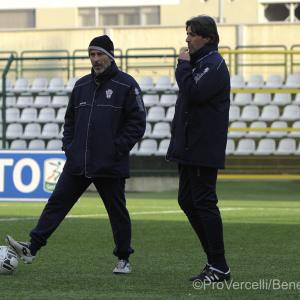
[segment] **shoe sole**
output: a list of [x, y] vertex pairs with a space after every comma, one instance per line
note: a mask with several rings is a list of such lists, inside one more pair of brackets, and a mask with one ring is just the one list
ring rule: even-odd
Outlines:
[[[19, 255], [21, 260], [26, 264], [31, 264], [35, 257], [30, 257], [22, 255], [19, 253], [20, 251], [14, 247], [11, 243], [9, 236], [6, 236], [5, 240], [9, 247]], [[14, 242], [16, 243], [15, 240]]]

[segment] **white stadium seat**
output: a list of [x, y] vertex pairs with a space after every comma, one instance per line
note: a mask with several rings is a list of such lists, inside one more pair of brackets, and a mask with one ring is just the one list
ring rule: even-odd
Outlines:
[[58, 109], [56, 117], [54, 121], [60, 123], [64, 122], [64, 119], [67, 107], [62, 107]]
[[42, 140], [37, 139], [35, 140], [31, 140], [28, 145], [28, 149], [35, 150], [33, 149], [38, 150], [44, 150], [45, 148], [45, 142]]
[[278, 147], [276, 151], [273, 153], [276, 155], [288, 155], [293, 154], [296, 150], [296, 141], [293, 139], [287, 138], [279, 141]]
[[250, 93], [236, 93], [236, 94], [232, 103], [232, 104], [242, 106], [250, 104], [252, 100], [252, 94]]
[[232, 75], [230, 79], [231, 89], [241, 89], [245, 87], [245, 80], [243, 75]]
[[11, 139], [19, 138], [22, 137], [23, 129], [22, 125], [18, 123], [8, 124], [6, 131], [6, 138]]
[[283, 112], [280, 118], [278, 119], [283, 120], [290, 121], [299, 120], [300, 118], [300, 109], [298, 105], [288, 105], [284, 107]]
[[41, 125], [36, 123], [30, 123], [25, 126], [24, 132], [22, 136], [22, 138], [27, 139], [31, 139], [39, 137], [41, 133]]
[[270, 155], [274, 153], [275, 152], [276, 144], [274, 139], [263, 139], [259, 141], [258, 146], [254, 153], [254, 155]]
[[[298, 147], [294, 153], [296, 155], [300, 155], [300, 141]], [[1, 143], [0, 148], [2, 145]]]
[[[266, 131], [249, 131], [246, 135], [247, 138], [260, 138], [265, 136], [266, 135]], [[266, 128], [267, 126], [266, 122], [260, 121], [254, 121], [256, 122], [252, 122], [249, 127], [252, 128]]]
[[279, 107], [276, 105], [267, 105], [262, 108], [261, 116], [257, 119], [264, 121], [272, 121], [278, 119], [279, 119], [279, 113], [280, 115]]
[[51, 79], [47, 91], [52, 92], [56, 92], [63, 91], [64, 89], [64, 82], [63, 78], [59, 77], [55, 77]]
[[22, 110], [20, 118], [18, 122], [23, 123], [27, 123], [34, 122], [38, 119], [37, 118], [38, 113], [36, 108], [28, 107], [30, 108], [25, 108]]
[[249, 155], [254, 153], [255, 149], [255, 141], [252, 139], [241, 139], [238, 143], [237, 148], [234, 152], [233, 154], [236, 155]]
[[290, 93], [275, 93], [272, 101], [271, 104], [280, 105], [286, 105], [291, 103], [292, 98]]
[[71, 77], [73, 78], [69, 78], [66, 86], [64, 89], [64, 91], [68, 92], [72, 92], [72, 91], [74, 87], [76, 82], [79, 78], [75, 77]]
[[159, 145], [158, 149], [154, 154], [157, 156], [165, 156], [167, 152], [170, 142], [170, 139], [165, 139], [161, 141]]
[[176, 104], [177, 99], [177, 95], [175, 94], [162, 94], [160, 98], [159, 104], [157, 105], [168, 107]]
[[293, 104], [298, 105], [300, 105], [300, 93], [297, 93], [293, 102]]
[[47, 90], [47, 88], [48, 82], [46, 78], [39, 77], [34, 79], [32, 85], [29, 90], [31, 91], [29, 92], [41, 92]]
[[235, 144], [234, 140], [230, 139], [227, 139], [226, 151], [226, 155], [229, 155], [234, 153], [235, 149]]
[[245, 87], [247, 89], [258, 89], [263, 87], [264, 85], [264, 80], [262, 75], [251, 75], [249, 78], [249, 79]]
[[[228, 138], [240, 138], [246, 135], [246, 131], [229, 131], [228, 134]], [[230, 128], [246, 128], [247, 126], [248, 125], [244, 122], [240, 121], [236, 121], [231, 123]]]
[[27, 144], [25, 140], [14, 140], [11, 142], [10, 149], [19, 150], [19, 149], [22, 150], [27, 148]]
[[[266, 137], [271, 138], [281, 138], [286, 136], [287, 135], [287, 131], [271, 131], [267, 133]], [[288, 126], [287, 122], [283, 121], [275, 121], [271, 124], [270, 128], [287, 128]]]
[[167, 121], [171, 122], [173, 120], [175, 112], [175, 106], [170, 106], [167, 111], [166, 114], [165, 118], [162, 120]]
[[146, 91], [154, 89], [153, 88], [153, 78], [148, 76], [144, 76], [146, 77], [141, 77], [139, 81], [139, 85], [142, 91]]
[[156, 153], [157, 149], [157, 141], [153, 139], [146, 139], [141, 141], [140, 146], [137, 152], [136, 151], [136, 155], [143, 156], [143, 155], [148, 156], [153, 155]]
[[239, 119], [240, 115], [240, 110], [239, 106], [233, 105], [231, 105], [229, 111], [229, 121], [231, 122]]
[[36, 107], [42, 108], [43, 107], [50, 106], [51, 104], [51, 96], [48, 95], [50, 94], [41, 94], [37, 95], [34, 101], [33, 106]]
[[266, 84], [262, 87], [265, 89], [275, 89], [282, 88], [283, 82], [282, 76], [278, 74], [272, 74], [274, 75], [269, 75], [267, 79]]
[[287, 78], [285, 83], [282, 88], [285, 89], [296, 89], [300, 88], [300, 74], [289, 74]]
[[254, 104], [258, 106], [263, 106], [269, 104], [270, 104], [271, 100], [271, 93], [255, 93], [253, 99], [252, 104]]
[[241, 121], [252, 121], [258, 119], [259, 115], [259, 110], [258, 106], [254, 105], [248, 105], [243, 108], [241, 115], [239, 119]]
[[171, 90], [174, 91], [179, 91], [179, 87], [177, 82], [176, 79], [175, 80], [172, 86], [171, 85]]
[[22, 108], [24, 107], [28, 107], [32, 106], [33, 102], [33, 98], [32, 94], [28, 93], [24, 93], [20, 95], [17, 99], [15, 106], [18, 107]]
[[15, 83], [14, 87], [12, 89], [13, 92], [24, 92], [29, 90], [29, 79], [27, 78], [18, 78]]
[[18, 122], [20, 118], [20, 110], [17, 108], [7, 108], [6, 111], [6, 122], [9, 123]]
[[[291, 138], [300, 138], [300, 131], [291, 131], [287, 136]], [[300, 129], [300, 121], [297, 121], [293, 123], [292, 128], [295, 128]]]
[[160, 78], [159, 76], [154, 87], [154, 90], [159, 91], [170, 90], [172, 88], [171, 79], [169, 76], [161, 76]]
[[165, 111], [163, 107], [159, 106], [153, 106], [155, 107], [150, 107], [147, 115], [146, 120], [149, 122], [155, 122], [163, 120], [165, 116]]
[[39, 137], [42, 139], [52, 139], [57, 137], [59, 133], [59, 127], [57, 123], [46, 123], [43, 128], [41, 133]]
[[53, 96], [51, 104], [52, 107], [58, 107], [67, 106], [69, 101], [69, 97], [66, 95], [61, 95], [57, 94]]
[[45, 123], [49, 122], [54, 121], [55, 117], [55, 112], [54, 108], [50, 108], [46, 107], [47, 108], [42, 108], [39, 113], [37, 120], [37, 122], [41, 123]]
[[170, 129], [170, 124], [166, 122], [159, 122], [154, 124], [152, 132], [150, 136], [152, 138], [169, 138], [171, 136]]
[[[12, 80], [10, 78], [6, 78], [6, 92], [11, 90], [12, 88]], [[1, 76], [0, 83], [0, 92], [2, 92], [2, 85], [3, 85], [2, 81], [2, 77]]]
[[152, 131], [152, 128], [151, 123], [147, 122], [146, 123], [146, 127], [145, 132], [143, 136], [143, 138], [145, 138], [149, 137]]
[[[16, 96], [15, 98], [14, 94], [7, 93], [6, 96], [6, 108], [10, 107], [14, 107], [16, 102]], [[2, 102], [3, 102], [2, 96], [0, 99], [0, 105], [2, 108], [3, 104]]]
[[159, 100], [159, 95], [155, 94], [145, 94], [147, 95], [143, 95], [143, 99], [145, 107], [150, 107], [158, 104]]
[[61, 150], [62, 144], [62, 140], [56, 139], [52, 139], [54, 140], [49, 140], [46, 147], [47, 150]]

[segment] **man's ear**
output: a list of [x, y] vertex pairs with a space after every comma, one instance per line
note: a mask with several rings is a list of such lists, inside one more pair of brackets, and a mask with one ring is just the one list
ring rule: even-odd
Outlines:
[[205, 43], [208, 43], [211, 39], [211, 37], [208, 37], [204, 38]]

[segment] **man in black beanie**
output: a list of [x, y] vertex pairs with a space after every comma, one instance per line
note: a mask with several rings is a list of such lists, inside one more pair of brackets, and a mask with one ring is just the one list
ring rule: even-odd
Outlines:
[[[91, 73], [78, 80], [73, 89], [65, 116], [62, 148], [67, 158], [63, 171], [50, 198], [41, 215], [37, 225], [30, 233], [30, 242], [17, 242], [11, 236], [6, 236], [6, 241], [11, 248], [16, 251], [25, 264], [30, 264], [35, 259], [37, 251], [46, 244], [48, 239], [90, 184], [94, 184], [106, 208], [112, 228], [115, 245], [113, 254], [118, 257], [117, 263], [113, 273], [118, 274], [126, 274], [131, 272], [129, 257], [134, 251], [131, 247], [131, 220], [126, 206], [125, 191], [125, 179], [130, 177], [129, 162], [129, 152], [142, 137], [146, 126], [146, 116], [140, 88], [135, 80], [129, 75], [120, 71], [114, 60], [114, 44], [107, 35], [94, 38], [88, 47], [88, 51], [92, 66]], [[84, 243], [90, 244], [91, 240]]]

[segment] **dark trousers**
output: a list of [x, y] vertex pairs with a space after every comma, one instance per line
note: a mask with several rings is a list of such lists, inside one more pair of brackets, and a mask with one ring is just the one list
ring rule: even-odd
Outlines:
[[178, 201], [181, 208], [183, 210], [196, 233], [200, 241], [205, 252], [209, 255], [221, 255], [225, 253], [224, 249], [223, 234], [222, 221], [219, 209], [217, 206], [218, 200], [216, 193], [217, 169], [178, 164], [179, 176], [179, 188]]
[[93, 182], [106, 208], [110, 221], [113, 233], [115, 243], [115, 247], [113, 254], [119, 257], [127, 257], [135, 251], [130, 247], [131, 239], [131, 223], [129, 214], [126, 207], [125, 192], [125, 179], [104, 178], [100, 177], [96, 178], [86, 178], [84, 175], [78, 176], [71, 175], [63, 171], [57, 183], [57, 184], [42, 213], [36, 227], [30, 232], [31, 242], [39, 249], [47, 244], [47, 240], [56, 229], [71, 209], [76, 202], [92, 182]]

